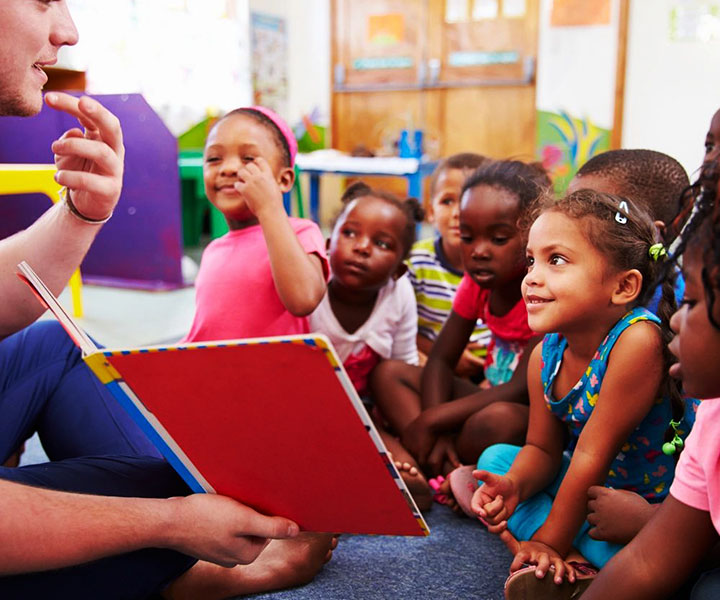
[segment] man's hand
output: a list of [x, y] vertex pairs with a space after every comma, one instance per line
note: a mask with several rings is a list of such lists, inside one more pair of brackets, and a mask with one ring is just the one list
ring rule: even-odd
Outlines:
[[72, 202], [79, 212], [90, 220], [101, 220], [110, 215], [119, 199], [122, 186], [124, 151], [122, 132], [118, 118], [91, 97], [76, 98], [61, 92], [46, 93], [45, 100], [48, 106], [75, 116], [83, 127], [70, 129], [52, 144], [57, 170], [56, 181], [70, 190]]
[[169, 499], [174, 505], [175, 512], [172, 517], [173, 526], [169, 532], [166, 546], [186, 554], [227, 567], [251, 563], [264, 549], [271, 539], [282, 539], [296, 537], [299, 531], [298, 525], [284, 517], [268, 517], [230, 498], [213, 494], [195, 494], [187, 497]]

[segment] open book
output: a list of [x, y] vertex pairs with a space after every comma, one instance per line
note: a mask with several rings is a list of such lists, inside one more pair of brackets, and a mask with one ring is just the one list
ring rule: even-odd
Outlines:
[[19, 274], [75, 341], [87, 365], [140, 426], [193, 491], [226, 494], [265, 514], [289, 517], [307, 531], [399, 535], [429, 535], [429, 531], [328, 339], [320, 335], [293, 336], [115, 350], [99, 349], [70, 316], [25, 261], [18, 266]]

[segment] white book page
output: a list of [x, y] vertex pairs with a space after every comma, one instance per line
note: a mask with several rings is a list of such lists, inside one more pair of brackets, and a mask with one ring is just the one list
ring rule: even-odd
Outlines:
[[54, 295], [30, 266], [27, 262], [23, 261], [17, 266], [18, 270], [18, 275], [24, 282], [28, 284], [32, 291], [43, 305], [50, 310], [76, 344], [80, 349], [84, 357], [97, 351], [97, 347], [87, 334], [83, 331], [62, 306]]

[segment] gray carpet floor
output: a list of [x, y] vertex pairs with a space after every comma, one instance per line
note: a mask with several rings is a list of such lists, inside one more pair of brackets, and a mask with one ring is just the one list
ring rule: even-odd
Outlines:
[[476, 522], [456, 515], [446, 507], [436, 504], [425, 516], [432, 534], [425, 538], [370, 536], [342, 536], [331, 560], [311, 583], [303, 587], [274, 593], [251, 596], [253, 600], [316, 600], [343, 599], [394, 600], [403, 599], [422, 600], [457, 599], [502, 600], [504, 583], [512, 557], [498, 538], [488, 532]]

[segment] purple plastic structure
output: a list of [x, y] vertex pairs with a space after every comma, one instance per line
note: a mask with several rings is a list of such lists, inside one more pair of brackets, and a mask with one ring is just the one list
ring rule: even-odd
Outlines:
[[[102, 228], [81, 267], [83, 279], [91, 283], [159, 290], [177, 288], [183, 285], [181, 270], [182, 248], [181, 202], [176, 139], [140, 94], [93, 96], [117, 116], [122, 124], [126, 153], [122, 196], [112, 219]], [[78, 126], [77, 121], [68, 115], [44, 107], [38, 115], [30, 118], [0, 117], [0, 163], [54, 163], [50, 144], [68, 129]], [[30, 225], [49, 207], [48, 197], [38, 194], [0, 195], [0, 238], [4, 238]]]

